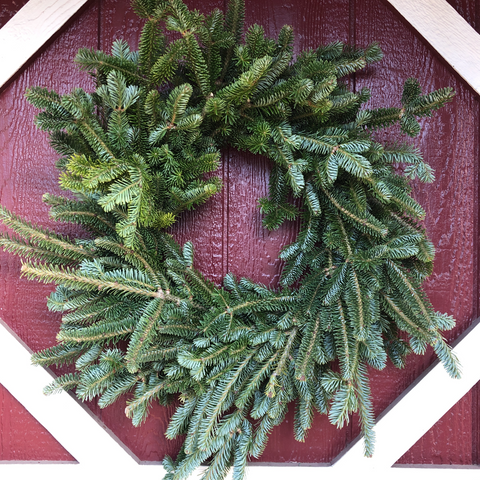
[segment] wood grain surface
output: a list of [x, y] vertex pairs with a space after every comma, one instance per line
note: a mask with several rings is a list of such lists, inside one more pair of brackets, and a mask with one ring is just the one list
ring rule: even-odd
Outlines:
[[[426, 227], [437, 248], [435, 271], [426, 286], [435, 308], [457, 316], [457, 327], [446, 336], [454, 340], [478, 315], [478, 208], [479, 108], [478, 97], [398, 14], [386, 0], [265, 0], [261, 2], [247, 0], [247, 24], [261, 23], [269, 35], [276, 35], [285, 22], [294, 26], [296, 53], [336, 39], [364, 46], [378, 40], [385, 54], [384, 60], [348, 80], [354, 88], [369, 87], [374, 95], [370, 105], [375, 107], [398, 105], [402, 83], [410, 76], [418, 78], [425, 91], [450, 85], [458, 92], [454, 101], [432, 118], [423, 122], [422, 135], [413, 142], [422, 150], [426, 160], [435, 168], [437, 181], [430, 185], [414, 184], [415, 195], [427, 211]], [[48, 145], [46, 135], [37, 131], [32, 122], [34, 111], [22, 97], [29, 85], [43, 85], [64, 93], [79, 85], [92, 90], [89, 78], [78, 72], [71, 62], [77, 49], [84, 46], [109, 50], [114, 38], [124, 38], [135, 47], [138, 43], [139, 23], [126, 0], [96, 0], [89, 2], [85, 11], [71, 22], [62, 32], [0, 95], [0, 203], [33, 221], [52, 226], [40, 197], [46, 191], [59, 193], [54, 165], [56, 156]], [[193, 240], [196, 253], [196, 266], [218, 284], [227, 272], [249, 277], [273, 287], [277, 285], [282, 266], [277, 257], [280, 248], [294, 239], [299, 225], [291, 223], [274, 232], [264, 231], [256, 201], [266, 193], [271, 165], [265, 158], [228, 149], [223, 153], [222, 164], [217, 174], [223, 179], [224, 189], [205, 205], [183, 215], [182, 222], [170, 230], [180, 242]], [[34, 351], [54, 343], [60, 317], [46, 311], [45, 298], [53, 287], [19, 279], [19, 260], [2, 252], [0, 256], [0, 316]], [[467, 465], [478, 462], [479, 448], [478, 385], [401, 458], [400, 463], [453, 464]], [[359, 432], [356, 419], [342, 431], [331, 426], [325, 417], [317, 416], [306, 442], [302, 444], [293, 440], [293, 407], [284, 424], [275, 428], [261, 462], [329, 463]], [[135, 429], [123, 414], [124, 404], [118, 403], [104, 410], [91, 403], [89, 408], [143, 461], [154, 461], [177, 451], [181, 440], [167, 441], [163, 434], [174, 408], [153, 407], [147, 423]], [[18, 439], [38, 427], [4, 390], [0, 390], [1, 411], [12, 413], [0, 418], [0, 460], [37, 460], [42, 453], [17, 450]], [[399, 371], [390, 366], [381, 372], [371, 371], [376, 414], [380, 414], [435, 358], [430, 351], [425, 357], [410, 356], [406, 370]], [[475, 29], [479, 27], [480, 11], [474, 0], [453, 0], [449, 2]], [[215, 7], [223, 8], [225, 1], [189, 0], [188, 4], [206, 13]], [[67, 225], [56, 226], [63, 233], [75, 234], [75, 229]], [[47, 459], [65, 460], [65, 452], [56, 452]], [[379, 134], [385, 140], [396, 138], [398, 131]]]
[[[74, 20], [50, 46], [35, 57], [13, 82], [9, 83], [0, 95], [0, 203], [19, 214], [48, 227], [55, 227], [48, 217], [48, 209], [42, 204], [42, 196], [47, 190], [61, 195], [54, 166], [56, 156], [48, 144], [47, 135], [37, 130], [33, 124], [35, 109], [26, 102], [24, 95], [26, 88], [35, 85], [45, 86], [66, 93], [78, 85], [88, 89], [90, 82], [71, 62], [81, 44], [96, 48], [98, 31], [98, 10], [95, 2], [78, 18]], [[54, 287], [20, 279], [20, 263], [18, 258], [2, 253], [0, 257], [0, 316], [33, 351], [53, 345], [61, 318], [46, 311], [46, 298]], [[58, 449], [57, 443], [11, 396], [2, 394], [2, 414], [0, 418], [0, 460], [71, 460], [70, 454]], [[75, 230], [68, 225], [55, 225], [60, 232], [74, 234]], [[40, 432], [36, 443], [29, 438], [33, 432]], [[9, 420], [6, 412], [11, 412]], [[44, 441], [45, 437], [54, 441]]]
[[389, 0], [390, 3], [429, 43], [476, 92], [480, 95], [480, 64], [471, 61], [480, 49], [480, 38], [473, 27], [460, 15], [455, 15], [455, 9], [445, 0]]
[[37, 51], [41, 50], [44, 45], [48, 44], [57, 33], [83, 6], [89, 0], [64, 0], [60, 2], [53, 0], [29, 0], [0, 31], [0, 44], [9, 46], [0, 50], [0, 62], [2, 66], [0, 73], [0, 87], [4, 86], [30, 59]]

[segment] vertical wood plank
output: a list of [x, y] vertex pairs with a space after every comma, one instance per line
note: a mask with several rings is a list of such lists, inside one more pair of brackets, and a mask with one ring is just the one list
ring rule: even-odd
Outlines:
[[421, 464], [444, 465], [454, 464], [459, 465], [470, 465], [474, 463], [472, 446], [473, 442], [473, 435], [471, 418], [473, 405], [472, 398], [472, 390], [465, 396], [451, 409], [407, 452], [398, 460], [397, 464]]
[[[471, 391], [472, 401], [472, 410], [471, 414], [472, 420], [472, 451], [471, 460], [472, 464], [478, 464], [480, 459], [480, 385], [477, 384]], [[480, 34], [480, 2], [473, 0], [448, 0], [448, 3]], [[480, 113], [477, 111], [477, 136], [476, 140], [477, 150], [477, 159], [480, 158], [480, 143], [478, 139], [478, 118], [480, 118]], [[475, 288], [476, 292], [477, 302], [479, 297], [478, 288], [478, 276], [479, 272], [478, 265], [478, 247], [476, 252], [477, 256], [477, 284]], [[478, 172], [477, 174], [477, 183], [478, 181]], [[479, 223], [477, 218], [476, 224]], [[478, 211], [477, 216], [478, 219]]]
[[[457, 320], [457, 327], [446, 335], [453, 339], [469, 325], [470, 321], [477, 316], [477, 224], [478, 100], [469, 89], [401, 18], [384, 2], [377, 0], [356, 0], [356, 43], [361, 45], [378, 40], [385, 54], [383, 61], [356, 76], [357, 88], [368, 87], [373, 91], [372, 107], [399, 105], [403, 81], [410, 76], [418, 78], [425, 92], [451, 85], [458, 93], [452, 103], [442, 109], [432, 118], [422, 122], [422, 133], [413, 143], [421, 150], [425, 158], [436, 170], [436, 182], [432, 185], [413, 184], [414, 196], [424, 207], [427, 214], [425, 224], [430, 237], [436, 246], [435, 272], [425, 284], [435, 309], [454, 315]], [[403, 458], [401, 463], [442, 463], [467, 464], [471, 461], [472, 443], [471, 424], [472, 420], [471, 399], [470, 393]], [[378, 415], [395, 397], [395, 391], [403, 390], [434, 358], [431, 349], [424, 358], [410, 357], [407, 370], [399, 371], [389, 368], [375, 375], [372, 389], [375, 400], [375, 410]], [[461, 417], [463, 424], [461, 440], [445, 433], [445, 423], [449, 417], [455, 423]], [[436, 446], [430, 442], [434, 438], [439, 439], [443, 449], [441, 454], [435, 453]], [[391, 133], [382, 134], [382, 139], [391, 140], [399, 133], [393, 129]]]
[[[222, 284], [223, 278], [227, 273], [227, 258], [226, 251], [228, 224], [227, 214], [228, 210], [227, 200], [228, 182], [227, 174], [228, 164], [226, 152], [222, 152], [220, 167], [214, 174], [222, 180], [223, 188], [205, 204], [198, 207], [195, 211], [182, 213], [180, 222], [172, 227], [171, 232], [180, 244], [191, 241], [195, 249], [195, 267], [204, 273], [207, 277], [218, 285]], [[185, 2], [189, 8], [198, 10], [207, 16], [215, 7], [225, 12], [225, 0], [186, 0]]]
[[[270, 164], [266, 158], [232, 150], [228, 154], [227, 178], [228, 238], [227, 260], [228, 270], [239, 276], [246, 276], [273, 288], [277, 287], [282, 265], [278, 260], [278, 254], [281, 248], [294, 240], [298, 231], [298, 225], [289, 221], [276, 231], [268, 232], [262, 226], [262, 217], [257, 206], [257, 199], [267, 194]], [[350, 33], [349, 28], [350, 12], [348, 0], [336, 1], [326, 0], [311, 2], [307, 0], [280, 2], [276, 0], [265, 0], [261, 2], [246, 0], [246, 26], [257, 23], [263, 26], [267, 35], [275, 38], [284, 24], [292, 25], [295, 33], [295, 54], [335, 40], [348, 41]], [[349, 429], [338, 430], [330, 424], [325, 416], [317, 416], [304, 445], [295, 441], [293, 435], [293, 419], [294, 405], [291, 404], [285, 422], [273, 430], [265, 451], [259, 461], [264, 462], [329, 462], [343, 449], [349, 438]]]
[[[478, 385], [471, 390], [472, 400], [472, 464], [478, 464], [480, 460], [480, 385]], [[480, 34], [480, 2], [473, 0], [448, 0], [450, 5]], [[477, 293], [477, 300], [479, 296], [478, 287], [478, 248], [477, 250], [477, 285], [476, 289]], [[477, 148], [478, 154], [477, 158], [480, 158], [480, 143], [478, 140], [478, 133], [477, 135]], [[477, 112], [477, 119], [480, 118], [480, 114]], [[478, 129], [478, 121], [476, 124]], [[476, 223], [478, 224], [478, 219]]]
[[[225, 262], [223, 257], [225, 229], [225, 195], [223, 190], [204, 205], [191, 212], [182, 213], [180, 221], [171, 228], [170, 232], [182, 246], [187, 241], [192, 241], [195, 248], [195, 266], [207, 275], [210, 279], [219, 284], [226, 272]], [[175, 457], [184, 439], [179, 438], [172, 441], [165, 439], [164, 434], [176, 405], [165, 407], [153, 405], [148, 418], [140, 428], [133, 427], [130, 420], [124, 416], [124, 402], [120, 401], [101, 411], [92, 401], [91, 408], [142, 461], [160, 461], [167, 454]], [[132, 49], [137, 49], [142, 22], [133, 12], [129, 1], [105, 0], [101, 4], [99, 45], [101, 49], [109, 51], [112, 43], [115, 39], [124, 39], [130, 44]], [[223, 8], [223, 0], [193, 1], [187, 2], [189, 7], [198, 9], [203, 13], [208, 13], [215, 8]], [[225, 183], [223, 162], [216, 174]]]
[[[91, 90], [91, 81], [72, 64], [79, 45], [96, 47], [97, 29], [97, 7], [94, 1], [85, 12], [70, 25], [56, 41], [33, 61], [9, 87], [3, 91], [0, 98], [0, 203], [6, 207], [32, 221], [60, 231], [66, 234], [78, 231], [68, 224], [55, 224], [48, 216], [48, 209], [42, 202], [42, 195], [46, 192], [62, 195], [57, 182], [58, 175], [54, 166], [58, 156], [49, 145], [47, 134], [36, 129], [33, 122], [36, 111], [24, 98], [25, 90], [31, 86], [44, 86], [64, 94], [79, 86]], [[45, 297], [52, 290], [52, 286], [20, 279], [20, 262], [15, 256], [1, 252], [0, 257], [0, 315], [34, 351], [54, 343], [58, 325], [51, 318], [60, 318], [46, 312]]]
[[[32, 122], [36, 110], [23, 98], [26, 88], [37, 85], [44, 86], [65, 94], [77, 86], [89, 88], [91, 83], [72, 63], [79, 46], [96, 47], [98, 10], [96, 2], [91, 2], [82, 14], [67, 26], [60, 36], [0, 93], [0, 203], [15, 212], [34, 222], [54, 228], [64, 234], [73, 233], [78, 230], [68, 225], [54, 224], [48, 217], [48, 210], [42, 203], [42, 195], [46, 192], [61, 194], [54, 165], [58, 155], [49, 147], [46, 134], [37, 130]], [[34, 351], [54, 345], [60, 317], [46, 310], [46, 297], [53, 289], [51, 285], [45, 285], [20, 278], [20, 260], [12, 255], [0, 252], [0, 316]], [[2, 388], [2, 414], [0, 418], [0, 429], [1, 441], [0, 460], [71, 460], [71, 458], [32, 417], [16, 404], [9, 394]], [[19, 447], [20, 442], [26, 449]]]

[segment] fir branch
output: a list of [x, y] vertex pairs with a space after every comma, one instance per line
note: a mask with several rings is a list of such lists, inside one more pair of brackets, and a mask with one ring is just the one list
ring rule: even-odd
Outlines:
[[[67, 257], [74, 261], [78, 262], [95, 256], [87, 250], [81, 245], [75, 244], [64, 237], [41, 227], [35, 226], [30, 223], [18, 217], [0, 205], [0, 220], [19, 235], [28, 240], [28, 242], [18, 243], [18, 249], [23, 249], [25, 252], [30, 251], [29, 246], [34, 248], [35, 244], [40, 248], [39, 253], [49, 251], [58, 258]], [[6, 237], [5, 246], [13, 247], [10, 240]]]

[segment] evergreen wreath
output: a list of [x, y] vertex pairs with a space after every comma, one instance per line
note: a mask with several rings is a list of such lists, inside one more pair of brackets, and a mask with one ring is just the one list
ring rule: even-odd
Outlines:
[[[166, 404], [178, 396], [181, 401], [166, 431], [167, 439], [186, 434], [186, 440], [176, 460], [164, 459], [168, 480], [185, 479], [199, 464], [210, 461], [203, 478], [222, 480], [233, 465], [234, 480], [243, 479], [247, 458], [261, 456], [272, 428], [283, 421], [290, 402], [295, 402], [294, 438], [304, 441], [315, 411], [326, 414], [332, 424], [342, 427], [358, 411], [367, 455], [373, 454], [373, 413], [367, 368], [383, 369], [388, 357], [400, 369], [410, 351], [421, 355], [430, 344], [450, 375], [459, 377], [457, 362], [440, 331], [453, 328], [454, 319], [434, 311], [420, 284], [432, 271], [434, 249], [421, 224], [425, 211], [410, 195], [409, 179], [432, 182], [432, 171], [415, 148], [407, 144], [383, 145], [375, 138], [375, 131], [396, 124], [410, 137], [419, 134], [418, 118], [429, 116], [454, 96], [449, 87], [423, 95], [416, 79], [406, 80], [400, 108], [361, 109], [371, 95], [367, 89], [352, 93], [340, 79], [383, 57], [376, 43], [362, 50], [337, 42], [293, 56], [293, 28], [284, 25], [276, 39], [267, 38], [259, 24], [243, 30], [244, 1], [231, 0], [226, 16], [217, 9], [207, 16], [188, 9], [180, 0], [133, 0], [133, 9], [145, 22], [137, 53], [121, 40], [114, 41], [111, 54], [81, 48], [75, 61], [97, 81], [93, 94], [80, 89], [63, 96], [38, 86], [27, 91], [27, 99], [41, 111], [36, 118], [37, 127], [50, 133], [51, 146], [59, 153], [60, 184], [76, 198], [44, 195], [53, 219], [81, 224], [89, 233], [73, 240], [30, 223], [1, 208], [1, 218], [16, 234], [1, 237], [2, 248], [27, 258], [21, 269], [25, 276], [58, 285], [47, 301], [50, 310], [63, 313], [57, 345], [32, 355], [34, 363], [45, 366], [75, 364], [75, 372], [59, 376], [45, 392], [73, 389], [82, 401], [96, 397], [103, 408], [129, 392], [126, 414], [138, 426], [146, 417], [152, 401]], [[224, 146], [261, 154], [273, 160], [268, 197], [259, 201], [266, 229], [277, 229], [285, 220], [301, 219], [301, 230], [294, 242], [284, 247], [279, 257], [285, 262], [279, 290], [228, 274], [218, 287], [195, 269], [192, 242], [180, 247], [166, 230], [185, 211], [204, 202], [221, 189], [220, 178], [203, 175], [216, 170]], [[164, 36], [162, 25], [174, 35]]]

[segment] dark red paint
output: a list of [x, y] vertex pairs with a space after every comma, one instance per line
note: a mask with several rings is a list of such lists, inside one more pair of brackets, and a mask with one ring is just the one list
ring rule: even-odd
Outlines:
[[[478, 98], [452, 70], [394, 10], [386, 0], [265, 0], [261, 2], [247, 0], [247, 24], [258, 22], [264, 26], [268, 35], [276, 35], [284, 23], [293, 25], [296, 36], [296, 53], [336, 39], [364, 46], [373, 41], [380, 41], [385, 54], [383, 61], [349, 80], [354, 88], [369, 87], [374, 94], [370, 106], [398, 105], [401, 85], [410, 76], [416, 76], [426, 91], [450, 85], [458, 92], [455, 100], [434, 117], [423, 122], [423, 132], [415, 142], [435, 169], [437, 180], [433, 185], [414, 184], [415, 195], [427, 211], [426, 227], [437, 248], [435, 271], [426, 286], [436, 309], [455, 315], [458, 325], [447, 337], [454, 340], [478, 315], [478, 205], [479, 117]], [[33, 221], [53, 227], [40, 197], [45, 192], [59, 193], [54, 166], [56, 155], [48, 145], [46, 135], [36, 130], [32, 122], [34, 109], [26, 103], [23, 94], [29, 85], [42, 85], [64, 93], [77, 86], [92, 89], [91, 81], [76, 69], [71, 61], [79, 47], [109, 49], [114, 38], [125, 38], [134, 46], [138, 43], [139, 22], [130, 9], [128, 0], [94, 0], [68, 24], [60, 35], [33, 60], [0, 94], [0, 203]], [[262, 227], [256, 199], [266, 194], [269, 171], [269, 160], [230, 149], [224, 152], [222, 165], [218, 172], [225, 185], [224, 190], [206, 205], [186, 214], [172, 232], [179, 241], [194, 240], [197, 266], [218, 284], [228, 271], [276, 287], [281, 269], [277, 256], [281, 247], [294, 239], [298, 225], [292, 223], [275, 232], [267, 232]], [[0, 316], [34, 351], [54, 344], [60, 318], [46, 310], [45, 298], [53, 288], [19, 278], [20, 261], [3, 252], [0, 256]], [[400, 463], [470, 464], [479, 462], [478, 387], [475, 387], [400, 459]], [[0, 460], [67, 460], [71, 458], [4, 388], [0, 386]], [[261, 462], [330, 462], [360, 431], [355, 421], [342, 431], [331, 426], [325, 417], [318, 416], [305, 444], [293, 441], [292, 411], [283, 425], [275, 428]], [[181, 441], [166, 441], [163, 434], [174, 408], [154, 407], [145, 425], [135, 429], [124, 415], [124, 405], [119, 403], [102, 411], [92, 403], [89, 408], [142, 460], [152, 461], [177, 452]], [[382, 372], [371, 372], [376, 414], [380, 413], [435, 359], [430, 351], [425, 357], [410, 357], [407, 368], [401, 371], [388, 367]], [[451, 4], [478, 30], [480, 25], [480, 8], [474, 0], [450, 0]], [[224, 1], [188, 0], [188, 4], [206, 13], [215, 7], [224, 8]], [[0, 12], [14, 12], [19, 1], [0, 2]], [[62, 233], [75, 234], [75, 228], [68, 225], [56, 225]], [[397, 132], [381, 133], [381, 139], [395, 139]]]

